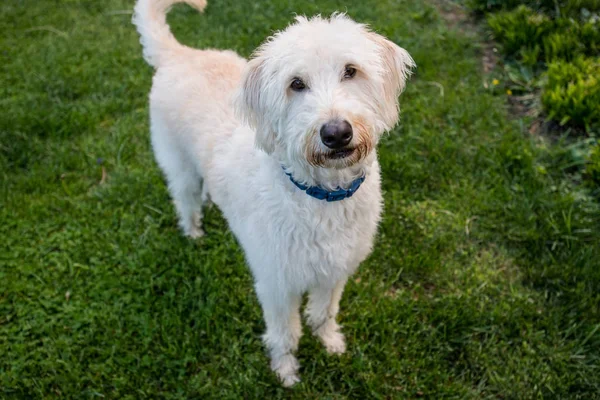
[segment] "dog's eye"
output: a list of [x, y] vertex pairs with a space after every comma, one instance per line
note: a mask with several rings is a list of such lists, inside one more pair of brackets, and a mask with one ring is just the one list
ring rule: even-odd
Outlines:
[[356, 68], [353, 67], [349, 65], [348, 64], [345, 68], [344, 75], [344, 79], [352, 79], [356, 74]]
[[294, 91], [303, 91], [306, 87], [305, 83], [300, 79], [298, 78], [294, 78], [290, 86]]

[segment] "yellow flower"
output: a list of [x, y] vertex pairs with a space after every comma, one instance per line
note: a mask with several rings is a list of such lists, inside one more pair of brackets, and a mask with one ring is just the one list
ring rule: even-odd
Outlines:
[[506, 91], [507, 95], [511, 96], [512, 95], [512, 91], [509, 89], [507, 90]]
[[498, 85], [500, 83], [498, 79], [494, 79], [492, 82], [493, 85]]

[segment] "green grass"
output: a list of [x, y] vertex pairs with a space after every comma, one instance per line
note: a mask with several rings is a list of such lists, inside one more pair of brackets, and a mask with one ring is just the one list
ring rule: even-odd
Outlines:
[[526, 123], [507, 114], [504, 97], [491, 94], [482, 83], [479, 46], [472, 33], [449, 29], [431, 4], [418, 1], [212, 1], [203, 16], [184, 6], [175, 9], [169, 19], [177, 36], [189, 45], [231, 48], [246, 56], [273, 30], [285, 27], [295, 12], [310, 14], [344, 10], [407, 48], [419, 67], [402, 99], [402, 124], [383, 139], [380, 149], [386, 207], [375, 250], [346, 288], [340, 316], [348, 341], [347, 355], [331, 358], [307, 331], [300, 344], [302, 383], [291, 390], [283, 390], [270, 370], [260, 339], [264, 326], [243, 255], [216, 207], [205, 216], [206, 237], [196, 243], [180, 236], [174, 211], [149, 147], [147, 97], [153, 72], [143, 61], [137, 35], [129, 20], [132, 3], [118, 0], [5, 1], [0, 4], [1, 91], [0, 143], [0, 398], [101, 398], [124, 399], [159, 398], [482, 398], [600, 398], [600, 206], [580, 182], [578, 148], [527, 136]]

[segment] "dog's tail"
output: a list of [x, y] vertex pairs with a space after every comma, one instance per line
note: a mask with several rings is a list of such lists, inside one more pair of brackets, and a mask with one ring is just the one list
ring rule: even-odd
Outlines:
[[164, 64], [173, 53], [186, 47], [177, 41], [172, 34], [166, 21], [166, 15], [171, 7], [177, 3], [184, 2], [202, 12], [206, 5], [206, 0], [138, 0], [134, 8], [134, 12], [132, 21], [136, 26], [141, 37], [140, 41], [143, 47], [143, 54], [146, 61], [152, 66], [157, 68]]

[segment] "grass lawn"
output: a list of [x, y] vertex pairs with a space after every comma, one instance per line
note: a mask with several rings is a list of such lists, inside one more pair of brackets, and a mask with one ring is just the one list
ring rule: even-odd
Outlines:
[[179, 235], [174, 211], [149, 146], [147, 97], [153, 71], [143, 62], [137, 34], [130, 22], [131, 0], [4, 0], [0, 5], [0, 89], [0, 398], [100, 398], [123, 399], [164, 398], [449, 398], [600, 398], [600, 204], [585, 193], [572, 173], [578, 148], [528, 135], [525, 122], [507, 114], [505, 94], [494, 94], [483, 85], [480, 34], [449, 27], [431, 2], [398, 0], [253, 1], [213, 0], [203, 16], [184, 5], [175, 8], [168, 19], [181, 42], [197, 47], [231, 48], [246, 56], [273, 30], [283, 28], [296, 13], [315, 14], [343, 10], [399, 43], [411, 53], [419, 67], [402, 99], [402, 122], [380, 145], [386, 207], [375, 250], [346, 288], [339, 315], [348, 341], [347, 354], [331, 358], [306, 330], [299, 353], [303, 381], [291, 390], [283, 390], [270, 370], [260, 338], [264, 325], [243, 255], [217, 208], [209, 209], [205, 218], [206, 237], [194, 242]]

